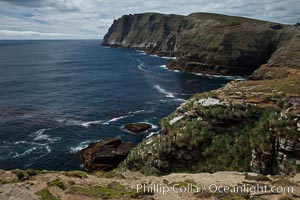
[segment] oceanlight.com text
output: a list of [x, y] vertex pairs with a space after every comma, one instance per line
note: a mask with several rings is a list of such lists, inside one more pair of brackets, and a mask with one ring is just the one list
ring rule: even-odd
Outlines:
[[188, 184], [182, 187], [180, 184], [173, 184], [172, 186], [168, 186], [160, 184], [137, 184], [133, 189], [140, 193], [150, 194], [157, 193], [162, 195], [166, 195], [169, 193], [204, 193], [204, 192], [224, 194], [238, 194], [245, 193], [251, 195], [255, 195], [260, 193], [269, 194], [285, 194], [294, 193], [294, 186], [276, 186], [258, 185], [260, 184], [253, 185], [243, 184], [236, 186], [219, 185], [215, 184], [205, 185]]

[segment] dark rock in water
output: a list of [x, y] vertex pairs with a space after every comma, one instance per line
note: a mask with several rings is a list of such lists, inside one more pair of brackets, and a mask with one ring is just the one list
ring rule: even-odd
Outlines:
[[145, 132], [146, 131], [147, 131], [153, 127], [149, 124], [145, 123], [132, 123], [130, 124], [126, 124], [124, 127], [124, 129], [131, 132], [136, 134]]
[[104, 141], [99, 142], [90, 144], [88, 147], [78, 152], [77, 155], [81, 161], [84, 165], [85, 168], [90, 171], [100, 170], [107, 171], [111, 170], [116, 167], [117, 167], [119, 163], [123, 161], [127, 156], [129, 152], [133, 149], [135, 145], [131, 142], [122, 143], [122, 141], [118, 138], [112, 138]]

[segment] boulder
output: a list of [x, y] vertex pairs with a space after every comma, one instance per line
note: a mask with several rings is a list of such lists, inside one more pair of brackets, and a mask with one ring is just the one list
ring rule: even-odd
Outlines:
[[132, 123], [124, 125], [124, 129], [135, 134], [137, 134], [145, 132], [151, 129], [153, 127], [149, 124], [145, 123]]
[[127, 156], [129, 152], [133, 149], [135, 145], [131, 142], [122, 143], [122, 141], [118, 138], [112, 138], [99, 142], [90, 144], [88, 147], [80, 151], [76, 154], [84, 165], [85, 168], [89, 171], [94, 171], [98, 170], [107, 171], [111, 170], [118, 166], [118, 164], [122, 162]]
[[2, 170], [0, 170], [0, 185], [3, 184], [13, 183], [18, 181], [18, 178], [14, 173]]

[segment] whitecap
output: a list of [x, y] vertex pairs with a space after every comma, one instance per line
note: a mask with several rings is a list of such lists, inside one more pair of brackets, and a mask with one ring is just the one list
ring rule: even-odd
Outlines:
[[32, 148], [31, 148], [27, 150], [20, 154], [16, 153], [15, 154], [15, 155], [11, 157], [13, 158], [21, 157], [27, 155], [31, 153], [38, 148], [34, 147]]
[[107, 120], [99, 120], [84, 122], [80, 121], [80, 123], [76, 123], [75, 125], [84, 126], [82, 127], [88, 128], [92, 125], [97, 125], [101, 124], [104, 125], [108, 125], [113, 122], [115, 122], [122, 119], [134, 116], [135, 115], [146, 111], [144, 110], [139, 110], [135, 111], [130, 111], [127, 115], [111, 118], [113, 119]]
[[95, 120], [97, 121], [92, 121], [81, 123], [80, 125], [87, 128], [91, 125], [103, 124], [103, 120]]
[[150, 132], [148, 136], [145, 137], [148, 138], [149, 138], [155, 135], [158, 135], [160, 131], [155, 131], [157, 132]]
[[40, 141], [45, 140], [50, 142], [51, 143], [55, 142], [56, 141], [62, 139], [59, 137], [52, 138], [48, 135], [43, 133], [52, 129], [48, 128], [45, 128], [47, 129], [41, 129], [37, 131], [36, 131], [30, 135], [30, 137], [34, 137], [33, 141]]
[[142, 63], [141, 62], [138, 66], [138, 69], [142, 71], [147, 72], [147, 70], [142, 67], [144, 67], [146, 66]]
[[154, 88], [156, 89], [161, 93], [166, 95], [166, 97], [171, 98], [175, 98], [174, 94], [170, 92], [167, 91], [160, 86], [159, 85], [155, 85]]
[[160, 57], [162, 58], [170, 60], [174, 60], [178, 58], [176, 57], [169, 57], [163, 56], [165, 57]]
[[167, 66], [166, 65], [163, 65], [159, 66], [160, 68], [167, 69]]
[[133, 116], [131, 115], [124, 115], [126, 116], [122, 116], [114, 118], [113, 118], [103, 123], [103, 124], [107, 125], [113, 122], [115, 122], [122, 119], [127, 118]]
[[210, 79], [215, 78], [222, 78], [230, 80], [238, 80], [243, 81], [248, 79], [242, 76], [237, 76], [221, 75], [213, 75], [209, 74], [195, 73], [191, 73], [199, 76], [202, 76], [210, 78]]
[[137, 114], [145, 112], [145, 110], [139, 110], [135, 111], [130, 111], [129, 114]]
[[72, 154], [77, 152], [81, 150], [86, 148], [86, 146], [87, 148], [89, 144], [93, 142], [94, 141], [88, 141], [90, 140], [86, 141], [80, 142], [80, 144], [74, 147], [71, 147], [70, 149], [70, 153], [72, 153]]

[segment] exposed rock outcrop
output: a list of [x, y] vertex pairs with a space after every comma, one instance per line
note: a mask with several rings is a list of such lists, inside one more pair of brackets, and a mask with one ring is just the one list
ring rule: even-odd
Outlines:
[[[296, 199], [299, 195], [299, 191], [300, 173], [293, 176], [265, 176], [253, 173], [224, 172], [220, 172], [212, 174], [206, 173], [189, 174], [185, 173], [167, 175], [162, 177], [148, 176], [135, 172], [126, 172], [122, 173], [108, 172], [97, 172], [89, 174], [78, 171], [70, 171], [69, 174], [87, 174], [82, 178], [70, 176], [63, 172], [46, 172], [34, 175], [23, 181], [19, 180], [15, 182], [3, 184], [0, 183], [0, 200], [70, 200], [121, 199], [142, 199], [169, 200], [176, 199], [187, 200], [194, 199], [221, 200], [225, 199], [240, 200], [249, 200], [258, 199], [262, 200], [287, 199]], [[276, 189], [277, 185], [280, 192], [270, 192], [270, 188]], [[259, 186], [265, 190], [253, 188]], [[230, 188], [230, 190], [222, 189], [226, 187]], [[285, 188], [284, 192], [281, 188]], [[28, 173], [24, 170], [23, 173]], [[12, 172], [6, 172], [7, 174]]]
[[103, 45], [133, 48], [160, 55], [176, 56], [177, 59], [169, 61], [168, 68], [179, 70], [212, 74], [251, 75], [250, 80], [243, 82], [232, 82], [219, 90], [206, 93], [198, 94], [183, 104], [171, 115], [161, 120], [162, 130], [160, 134], [146, 139], [133, 150], [119, 168], [140, 171], [146, 174], [160, 174], [185, 171], [194, 172], [213, 172], [226, 170], [253, 171], [265, 174], [288, 174], [300, 171], [299, 152], [298, 146], [300, 135], [299, 121], [300, 117], [300, 27], [238, 17], [204, 13], [196, 13], [186, 16], [151, 13], [127, 15], [115, 21], [104, 38]]
[[[110, 46], [117, 46], [134, 48], [156, 54], [161, 55], [176, 56], [178, 59], [169, 61], [168, 68], [176, 70], [188, 71], [212, 74], [249, 75], [263, 64], [267, 64], [265, 69], [271, 70], [274, 67], [284, 67], [290, 69], [300, 69], [299, 58], [300, 60], [300, 28], [296, 26], [292, 26], [269, 22], [239, 17], [205, 13], [194, 13], [187, 16], [175, 15], [167, 15], [156, 13], [143, 13], [145, 14], [126, 15], [114, 21], [103, 41], [103, 45]], [[275, 78], [271, 76], [265, 76], [263, 71], [258, 71], [251, 77], [254, 79]]]
[[122, 143], [122, 141], [118, 138], [111, 138], [113, 139], [108, 139], [103, 141], [91, 144], [86, 148], [78, 152], [77, 155], [79, 158], [83, 163], [85, 168], [90, 171], [101, 170], [106, 171], [110, 170], [114, 168], [121, 162], [126, 158], [130, 150], [135, 146], [134, 144], [130, 142]]
[[127, 124], [122, 127], [125, 129], [125, 130], [130, 132], [134, 134], [142, 134], [147, 131], [151, 129], [153, 127], [150, 124], [146, 123], [129, 123], [131, 124]]
[[287, 174], [300, 171], [299, 155], [300, 151], [299, 144], [300, 132], [298, 127], [300, 110], [299, 97], [300, 93], [290, 87], [299, 85], [300, 75], [288, 77], [277, 80], [233, 82], [218, 90], [196, 95], [178, 108], [169, 116], [161, 120], [162, 130], [160, 134], [146, 139], [133, 150], [119, 168], [141, 171], [146, 174], [161, 174], [186, 171], [193, 172], [213, 172], [226, 170], [249, 171], [265, 174]]

